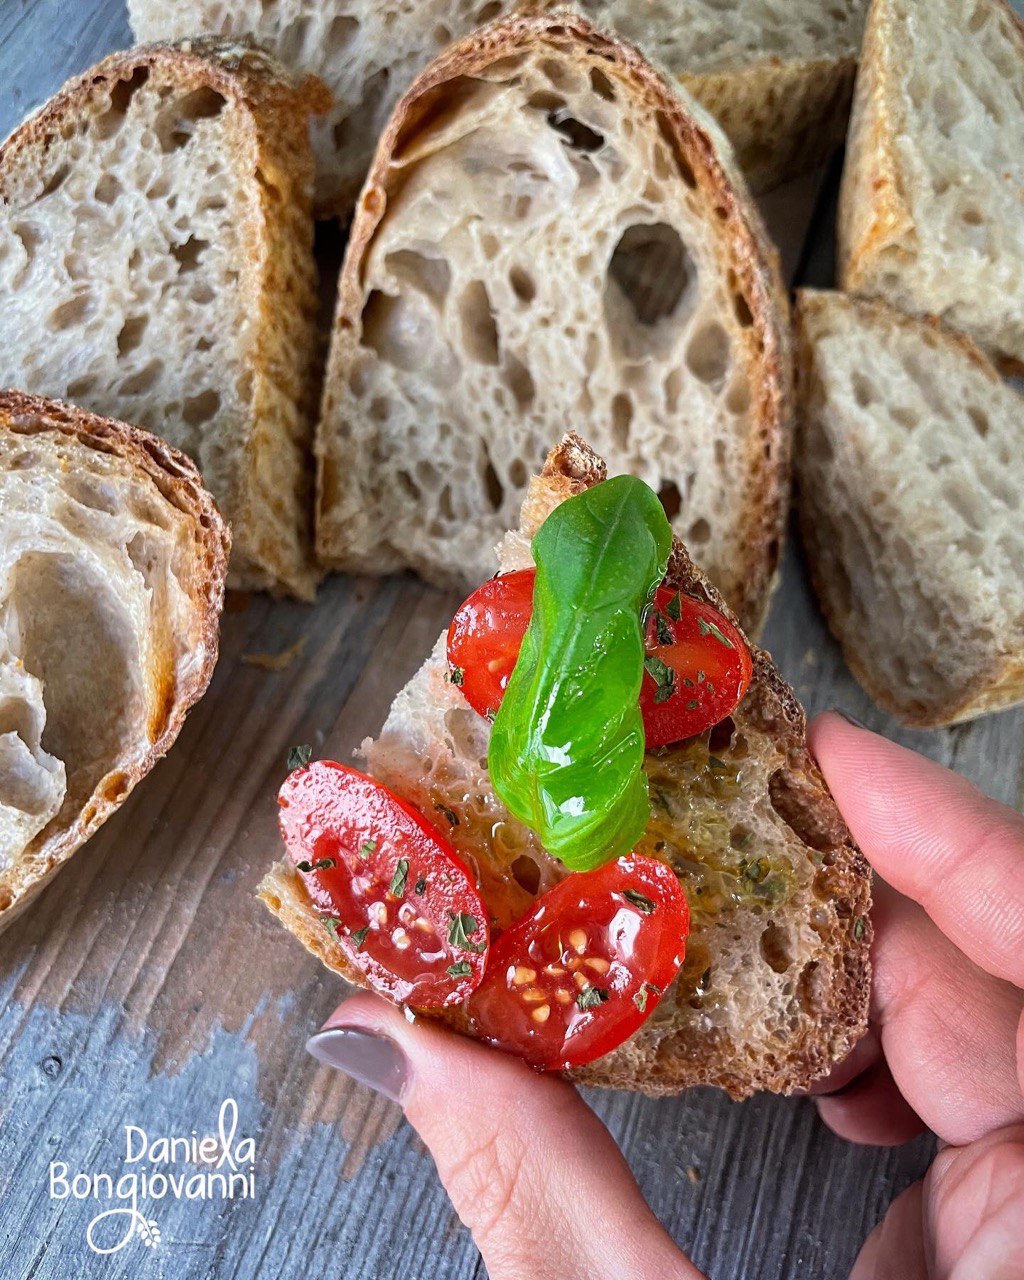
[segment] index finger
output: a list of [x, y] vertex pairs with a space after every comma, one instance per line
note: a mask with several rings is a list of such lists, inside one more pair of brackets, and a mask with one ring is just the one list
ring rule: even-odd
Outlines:
[[817, 718], [810, 728], [809, 744], [852, 834], [875, 870], [897, 890], [918, 902], [947, 937], [984, 971], [1024, 988], [1024, 817], [987, 797], [959, 775], [911, 751], [829, 713]]

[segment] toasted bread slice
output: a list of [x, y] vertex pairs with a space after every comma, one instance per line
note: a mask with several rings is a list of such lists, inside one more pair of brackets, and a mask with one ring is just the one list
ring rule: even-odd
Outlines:
[[718, 0], [577, 0], [581, 9], [599, 26], [609, 27], [638, 46], [673, 75], [714, 115], [733, 144], [738, 162], [753, 190], [762, 192], [823, 162], [844, 139], [868, 0], [845, 0], [825, 6], [818, 0], [788, 0], [783, 6], [767, 0], [741, 0], [725, 5]]
[[70, 857], [118, 807], [175, 740], [188, 710], [204, 693], [217, 659], [219, 619], [230, 539], [224, 523], [191, 462], [155, 436], [68, 406], [12, 392], [0, 392], [0, 775], [0, 930], [12, 922]]
[[[741, 0], [726, 7], [714, 0], [582, 0], [580, 7], [599, 26], [612, 28], [660, 63], [715, 114], [736, 148], [738, 159], [755, 191], [766, 189], [820, 162], [843, 141], [867, 0], [838, 0], [824, 8], [818, 0], [792, 0], [784, 7], [765, 0]], [[253, 37], [289, 67], [321, 77], [334, 95], [333, 107], [312, 126], [317, 165], [317, 209], [320, 216], [346, 216], [351, 211], [390, 113], [413, 79], [450, 41], [460, 39], [484, 22], [526, 6], [510, 0], [418, 0], [413, 6], [394, 0], [293, 0], [271, 4], [250, 0], [128, 0], [132, 29], [140, 41], [175, 39], [201, 32]]]
[[[785, 1092], [803, 1088], [845, 1054], [865, 1029], [869, 983], [869, 873], [806, 747], [804, 714], [765, 652], [753, 648], [753, 684], [732, 718], [700, 737], [646, 758], [654, 815], [638, 850], [667, 860], [680, 875], [689, 900], [693, 926], [684, 967], [649, 1021], [616, 1051], [572, 1074], [582, 1082], [664, 1095], [697, 1084], [717, 1085], [739, 1098], [761, 1089]], [[427, 662], [395, 701], [380, 737], [361, 748], [367, 770], [429, 816], [448, 810], [455, 819], [449, 838], [476, 873], [486, 902], [502, 927], [530, 908], [533, 899], [566, 873], [495, 797], [486, 768], [489, 722], [471, 709], [448, 675], [443, 635]], [[502, 571], [530, 565], [530, 538], [557, 503], [605, 478], [605, 464], [576, 436], [567, 436], [530, 487], [519, 531], [508, 535], [499, 550]], [[285, 858], [265, 877], [258, 892], [269, 908], [323, 963], [355, 984], [363, 981], [312, 911], [300, 877]], [[677, 542], [667, 578], [670, 585], [709, 602], [732, 618], [723, 600]], [[449, 1019], [459, 1030], [467, 1029], [457, 1013]]]
[[870, 11], [851, 124], [839, 216], [839, 275], [843, 289], [883, 298], [906, 312], [935, 315], [972, 338], [989, 354], [1010, 369], [1024, 370], [1024, 22], [1003, 0], [875, 0]]
[[787, 501], [791, 396], [788, 309], [776, 258], [743, 183], [734, 181], [717, 126], [689, 99], [674, 92], [634, 49], [595, 31], [581, 16], [567, 13], [516, 17], [453, 46], [424, 73], [401, 102], [385, 134], [355, 216], [342, 277], [317, 444], [318, 470], [317, 547], [325, 565], [370, 573], [409, 566], [438, 582], [477, 583], [491, 571], [489, 549], [515, 519], [531, 474], [569, 421], [587, 433], [615, 472], [634, 471], [662, 495], [675, 528], [749, 627], [761, 619], [775, 575]]
[[801, 431], [798, 464], [802, 529], [817, 593], [851, 669], [876, 702], [910, 725], [933, 726], [964, 720], [1024, 699], [1024, 533], [1019, 512], [1024, 473], [1020, 444], [1024, 427], [1024, 399], [1007, 385], [973, 343], [931, 321], [914, 320], [880, 302], [809, 291], [801, 293], [797, 320]]
[[309, 598], [316, 582], [310, 555], [310, 438], [316, 389], [315, 278], [307, 113], [320, 97], [312, 88], [296, 88], [263, 53], [219, 42], [193, 42], [117, 53], [66, 86], [0, 148], [0, 385], [70, 400], [115, 418], [144, 425], [193, 457], [233, 527], [232, 585], [280, 588]]

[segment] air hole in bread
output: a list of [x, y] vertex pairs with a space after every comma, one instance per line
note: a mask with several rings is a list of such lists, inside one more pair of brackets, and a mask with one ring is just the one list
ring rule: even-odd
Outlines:
[[781, 767], [769, 777], [769, 798], [774, 811], [807, 846], [820, 851], [832, 849], [843, 842], [845, 831], [842, 820], [833, 806], [812, 806], [807, 802], [813, 788], [806, 775]]
[[200, 426], [214, 419], [221, 407], [221, 396], [216, 390], [208, 389], [195, 396], [186, 398], [183, 406], [182, 415], [185, 422], [194, 427]]
[[628, 228], [620, 239], [610, 261], [604, 293], [605, 320], [613, 351], [632, 361], [644, 361], [651, 355], [667, 357], [696, 302], [697, 292], [694, 265], [677, 232], [666, 224], [640, 224]]
[[695, 173], [676, 136], [675, 130], [670, 120], [663, 112], [658, 112], [657, 117], [657, 122], [660, 134], [667, 144], [675, 162], [676, 169], [687, 187], [692, 190], [696, 189], [698, 184]]
[[728, 751], [736, 732], [736, 721], [730, 716], [726, 716], [724, 720], [720, 720], [714, 727], [708, 735], [708, 751], [714, 756], [719, 756]]
[[736, 292], [733, 296], [734, 310], [738, 323], [745, 328], [753, 326], [753, 315], [748, 301], [745, 295], [741, 292]]
[[941, 133], [948, 138], [952, 135], [953, 130], [963, 117], [963, 105], [958, 86], [949, 78], [940, 78], [932, 95], [932, 112], [936, 125]]
[[387, 254], [384, 267], [405, 284], [418, 289], [429, 298], [440, 308], [447, 296], [451, 281], [451, 267], [443, 258], [431, 257], [409, 249], [403, 249]]
[[222, 94], [207, 86], [202, 86], [180, 98], [173, 101], [157, 123], [157, 132], [162, 150], [166, 153], [181, 149], [191, 141], [196, 127], [200, 122], [218, 117], [228, 103]]
[[974, 429], [980, 438], [984, 439], [988, 436], [990, 428], [990, 420], [988, 414], [982, 409], [974, 405], [968, 405], [966, 411]]
[[122, 382], [119, 388], [119, 394], [126, 396], [142, 395], [152, 390], [162, 376], [164, 369], [164, 365], [162, 360], [154, 358], [150, 361], [139, 371]]
[[628, 448], [630, 440], [630, 428], [633, 420], [634, 410], [633, 402], [630, 396], [624, 392], [619, 392], [613, 398], [611, 407], [613, 440], [620, 451], [624, 451]]
[[548, 124], [567, 141], [570, 146], [576, 150], [589, 154], [599, 151], [604, 145], [604, 136], [564, 111], [553, 111], [547, 115]]
[[325, 41], [326, 47], [330, 49], [337, 54], [345, 50], [352, 42], [360, 27], [359, 20], [347, 14], [339, 14], [332, 19], [327, 29]]
[[483, 474], [486, 496], [493, 511], [500, 511], [504, 503], [505, 491], [501, 481], [491, 459], [488, 457]]
[[[14, 570], [9, 597], [17, 600], [22, 660], [26, 669], [44, 683], [47, 717], [41, 740], [44, 750], [65, 762], [68, 782], [65, 811], [74, 812], [121, 757], [124, 740], [143, 713], [135, 640], [130, 619], [122, 611], [122, 602], [73, 555], [34, 552], [22, 557]], [[65, 629], [53, 620], [74, 618], [75, 644], [67, 645]], [[84, 699], [89, 705], [109, 708], [107, 716], [84, 715]]]
[[616, 102], [616, 93], [613, 85], [609, 78], [599, 68], [595, 67], [590, 70], [590, 79], [591, 87], [598, 96], [609, 102]]
[[60, 189], [70, 175], [70, 165], [65, 163], [58, 167], [46, 182], [42, 189], [40, 196], [44, 197], [54, 193]]
[[678, 486], [674, 481], [662, 479], [658, 492], [658, 497], [665, 511], [666, 516], [671, 522], [678, 515], [682, 505], [682, 496]]
[[100, 204], [112, 205], [121, 193], [122, 189], [120, 182], [113, 174], [107, 174], [100, 176], [95, 188], [95, 197]]
[[711, 528], [709, 522], [702, 517], [693, 523], [688, 531], [686, 539], [687, 543], [697, 546], [701, 546], [707, 543], [711, 537]]
[[87, 401], [97, 387], [97, 381], [95, 377], [87, 375], [70, 381], [67, 385], [66, 395], [69, 400], [77, 403]]
[[499, 361], [499, 337], [495, 318], [486, 286], [482, 281], [474, 280], [466, 286], [459, 301], [459, 313], [464, 347], [471, 359], [486, 365], [497, 365]]
[[518, 406], [521, 410], [528, 408], [535, 398], [535, 386], [534, 381], [527, 367], [521, 360], [511, 353], [507, 353], [505, 357], [504, 379], [511, 390]]
[[195, 270], [203, 253], [209, 246], [209, 241], [195, 236], [190, 236], [183, 243], [171, 246], [170, 251], [172, 256], [178, 263], [179, 274], [183, 275]]
[[88, 130], [101, 140], [114, 136], [122, 125], [136, 93], [148, 82], [150, 73], [147, 67], [139, 67], [130, 77], [117, 81], [111, 90], [108, 108], [88, 123]]
[[731, 347], [729, 335], [725, 328], [717, 321], [709, 321], [700, 327], [690, 339], [685, 356], [687, 368], [701, 382], [717, 390], [723, 385], [731, 363]]
[[524, 854], [519, 856], [511, 863], [510, 870], [515, 881], [531, 896], [535, 896], [539, 891], [541, 874], [539, 866], [535, 860]]
[[536, 286], [534, 281], [528, 273], [521, 267], [513, 264], [509, 272], [509, 279], [513, 292], [518, 299], [527, 305], [533, 302], [536, 296]]
[[794, 949], [793, 940], [789, 931], [775, 922], [770, 922], [761, 933], [760, 946], [761, 955], [770, 968], [777, 973], [784, 973], [792, 967], [794, 960]]
[[120, 356], [128, 355], [139, 347], [143, 339], [149, 320], [148, 316], [139, 314], [127, 316], [117, 336], [117, 348]]
[[827, 985], [827, 974], [822, 970], [818, 961], [811, 961], [802, 969], [797, 985], [797, 998], [803, 1010], [809, 1015], [816, 1016], [822, 1012]]
[[890, 411], [890, 415], [893, 421], [902, 426], [907, 430], [912, 430], [920, 424], [920, 416], [917, 411], [909, 407], [903, 406], [894, 406]]
[[49, 315], [47, 325], [53, 331], [63, 331], [73, 328], [81, 323], [89, 315], [92, 308], [92, 297], [87, 293], [82, 293], [57, 306]]
[[[553, 58], [546, 58], [539, 63], [539, 69], [542, 75], [557, 89], [568, 92], [573, 91], [576, 87], [573, 74], [567, 65]], [[553, 28], [549, 34], [553, 36], [557, 33]]]
[[[452, 352], [438, 332], [435, 310], [413, 292], [402, 298], [374, 289], [369, 295], [362, 314], [362, 342], [383, 360], [406, 372], [413, 371], [421, 372], [439, 386], [449, 385], [458, 375], [458, 364]], [[354, 379], [353, 388], [359, 393]]]
[[862, 408], [868, 408], [876, 398], [875, 388], [866, 375], [859, 370], [854, 370], [851, 376], [852, 387], [857, 405]]
[[[752, 401], [750, 382], [743, 368], [738, 368], [733, 372], [733, 377], [726, 394], [725, 405], [727, 411], [737, 416], [746, 414], [750, 408]], [[724, 464], [724, 454], [721, 460]]]
[[99, 479], [81, 475], [70, 475], [63, 482], [63, 487], [69, 499], [86, 508], [109, 515], [115, 514], [118, 509], [118, 495], [114, 488]]

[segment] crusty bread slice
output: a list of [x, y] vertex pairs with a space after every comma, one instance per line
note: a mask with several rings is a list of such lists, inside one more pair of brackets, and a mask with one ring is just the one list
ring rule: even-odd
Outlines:
[[316, 306], [307, 113], [325, 91], [296, 86], [261, 52], [219, 42], [145, 47], [114, 55], [69, 84], [0, 147], [0, 384], [73, 401], [94, 411], [146, 426], [194, 458], [233, 527], [232, 585], [280, 588], [311, 597], [315, 581], [310, 554], [310, 438], [316, 393]]
[[801, 524], [817, 592], [851, 669], [874, 699], [907, 723], [926, 727], [964, 720], [1024, 699], [1024, 526], [1021, 515], [1024, 487], [1024, 399], [1007, 386], [973, 343], [933, 322], [911, 319], [883, 303], [809, 291], [800, 295], [797, 321], [801, 427], [798, 461]]
[[615, 472], [634, 471], [662, 495], [676, 529], [749, 627], [762, 616], [776, 568], [787, 499], [791, 399], [788, 309], [776, 258], [742, 183], [734, 180], [717, 128], [692, 100], [673, 91], [635, 49], [596, 32], [582, 17], [568, 11], [522, 16], [491, 26], [445, 52], [413, 85], [388, 125], [356, 213], [342, 275], [318, 439], [317, 548], [325, 565], [375, 573], [409, 565], [437, 582], [477, 583], [490, 572], [489, 548], [514, 521], [531, 473], [542, 464], [548, 443], [571, 424], [587, 434]]
[[[803, 1088], [846, 1053], [866, 1027], [870, 941], [868, 872], [806, 747], [804, 714], [766, 653], [754, 648], [754, 682], [733, 717], [709, 733], [646, 758], [654, 815], [638, 850], [669, 861], [686, 887], [693, 923], [684, 968], [649, 1021], [624, 1046], [573, 1075], [582, 1082], [663, 1094], [701, 1083], [720, 1086], [739, 1098], [761, 1089], [785, 1092]], [[486, 767], [489, 722], [472, 710], [448, 676], [443, 635], [423, 667], [396, 699], [379, 739], [361, 748], [368, 770], [428, 815], [451, 812], [450, 840], [478, 876], [485, 901], [502, 927], [528, 909], [535, 895], [564, 875], [564, 869], [542, 850], [535, 836], [509, 815], [493, 793]], [[605, 478], [605, 465], [579, 438], [568, 435], [530, 488], [519, 531], [508, 535], [499, 550], [502, 571], [529, 565], [531, 536], [558, 502]], [[302, 881], [286, 858], [260, 884], [260, 897], [291, 931], [329, 967], [356, 984], [363, 981], [311, 910]], [[668, 573], [668, 583], [729, 613], [721, 598], [677, 542]]]
[[839, 0], [824, 6], [820, 0], [742, 0], [727, 4], [710, 0], [578, 0], [579, 7], [600, 26], [607, 26], [636, 44], [674, 75], [715, 116], [734, 146], [738, 162], [753, 190], [762, 192], [823, 162], [843, 142], [868, 0]]
[[843, 289], [884, 298], [906, 312], [938, 315], [1010, 368], [1024, 368], [1024, 85], [1024, 20], [1001, 0], [873, 0], [858, 80], [841, 196], [839, 226], [839, 273]]
[[188, 710], [204, 693], [217, 659], [219, 619], [230, 539], [224, 523], [191, 462], [155, 436], [68, 406], [12, 392], [0, 392], [0, 931], [13, 921], [82, 843], [92, 835], [174, 742]]
[[[601, 27], [610, 27], [637, 44], [681, 81], [719, 118], [754, 189], [763, 190], [816, 164], [841, 143], [845, 130], [867, 0], [838, 0], [826, 7], [817, 0], [741, 0], [727, 6], [715, 0], [582, 0], [580, 7]], [[288, 66], [322, 77], [334, 96], [333, 107], [312, 126], [317, 162], [317, 208], [321, 216], [349, 214], [391, 111], [416, 74], [451, 41], [463, 38], [480, 24], [527, 5], [508, 0], [419, 0], [413, 5], [391, 0], [211, 0], [127, 0], [133, 31], [139, 40], [176, 39], [204, 31], [227, 36], [251, 35]]]
[[135, 37], [145, 41], [175, 39], [206, 32], [232, 37], [251, 35], [289, 68], [321, 77], [334, 98], [330, 108], [312, 124], [312, 141], [317, 163], [316, 206], [319, 217], [349, 215], [367, 172], [375, 146], [398, 99], [419, 72], [451, 40], [464, 36], [480, 24], [515, 6], [510, 0], [416, 0], [412, 5], [398, 0], [277, 0], [272, 4], [251, 0], [128, 0], [129, 17]]

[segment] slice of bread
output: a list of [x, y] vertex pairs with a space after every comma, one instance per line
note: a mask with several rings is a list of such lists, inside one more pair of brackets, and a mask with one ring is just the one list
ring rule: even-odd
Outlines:
[[646, 51], [652, 59], [672, 73], [715, 116], [733, 144], [741, 168], [754, 191], [764, 191], [823, 162], [842, 143], [845, 133], [868, 0], [839, 0], [824, 6], [820, 0], [739, 0], [728, 4], [709, 0], [578, 0], [579, 7], [600, 26], [608, 26]]
[[843, 289], [883, 298], [909, 313], [936, 315], [974, 340], [1009, 369], [1024, 369], [1024, 90], [1024, 20], [1001, 0], [875, 0], [870, 12], [851, 125], [839, 217], [839, 274]]
[[803, 535], [817, 592], [851, 669], [878, 704], [912, 725], [933, 726], [967, 719], [1024, 699], [1024, 459], [1024, 399], [1005, 384], [975, 345], [934, 322], [912, 319], [880, 302], [810, 291], [800, 294], [797, 321], [800, 400], [799, 505]]
[[411, 566], [436, 582], [477, 583], [491, 572], [489, 549], [516, 518], [530, 475], [543, 461], [548, 442], [571, 424], [587, 434], [615, 472], [633, 471], [660, 493], [677, 531], [749, 627], [761, 618], [775, 574], [787, 502], [791, 395], [788, 309], [777, 261], [744, 185], [732, 174], [717, 127], [693, 101], [670, 88], [635, 49], [596, 32], [583, 17], [529, 14], [493, 26], [442, 54], [404, 97], [385, 133], [355, 216], [343, 271], [318, 436], [317, 550], [325, 565], [369, 573]]
[[69, 858], [118, 807], [175, 740], [188, 710], [204, 693], [217, 659], [219, 619], [230, 539], [224, 523], [191, 462], [155, 436], [69, 406], [12, 392], [0, 392], [0, 931], [13, 921]]
[[[582, 1082], [664, 1095], [697, 1084], [717, 1085], [739, 1098], [761, 1089], [785, 1092], [805, 1087], [846, 1053], [866, 1027], [870, 940], [868, 871], [806, 747], [804, 714], [766, 653], [755, 648], [753, 685], [731, 719], [694, 739], [646, 758], [654, 815], [638, 850], [670, 862], [687, 890], [693, 926], [682, 971], [649, 1021], [619, 1049], [573, 1075]], [[566, 874], [531, 833], [508, 814], [494, 794], [486, 768], [489, 722], [472, 710], [449, 679], [443, 635], [423, 667], [396, 699], [378, 741], [363, 743], [365, 767], [429, 817], [451, 813], [450, 839], [478, 875], [484, 899], [502, 927], [530, 908], [534, 897]], [[531, 536], [557, 503], [606, 477], [605, 465], [579, 438], [567, 435], [531, 486], [518, 532], [508, 535], [499, 550], [502, 571], [529, 565]], [[258, 892], [268, 907], [325, 964], [355, 984], [363, 981], [312, 911], [301, 879], [285, 858], [265, 878]], [[678, 542], [670, 564], [667, 582], [733, 616]]]
[[[719, 117], [755, 190], [765, 189], [820, 162], [841, 143], [845, 130], [867, 0], [838, 0], [824, 8], [818, 0], [741, 0], [729, 6], [710, 0], [585, 0], [580, 6], [599, 26], [612, 28], [660, 62]], [[418, 0], [413, 6], [394, 0], [210, 0], [127, 0], [133, 31], [139, 40], [176, 39], [204, 31], [231, 37], [250, 34], [288, 66], [322, 77], [334, 96], [333, 107], [312, 126], [317, 162], [317, 209], [321, 216], [348, 214], [355, 202], [379, 138], [398, 99], [431, 58], [481, 24], [519, 8], [512, 0]]]
[[253, 0], [128, 0], [129, 18], [137, 40], [174, 40], [204, 32], [233, 37], [250, 35], [288, 67], [320, 77], [330, 90], [334, 102], [312, 126], [312, 141], [317, 163], [316, 206], [318, 215], [347, 217], [354, 205], [378, 140], [397, 100], [430, 59], [450, 41], [468, 34], [477, 26], [514, 7], [508, 0], [416, 0], [412, 5], [398, 0], [278, 0], [273, 4]]
[[114, 55], [66, 86], [0, 148], [0, 385], [78, 402], [94, 411], [148, 427], [193, 457], [233, 527], [232, 585], [279, 588], [310, 598], [316, 581], [310, 558], [310, 438], [316, 391], [316, 289], [307, 116], [320, 95], [311, 87], [296, 88], [262, 52], [218, 42], [145, 47]]

